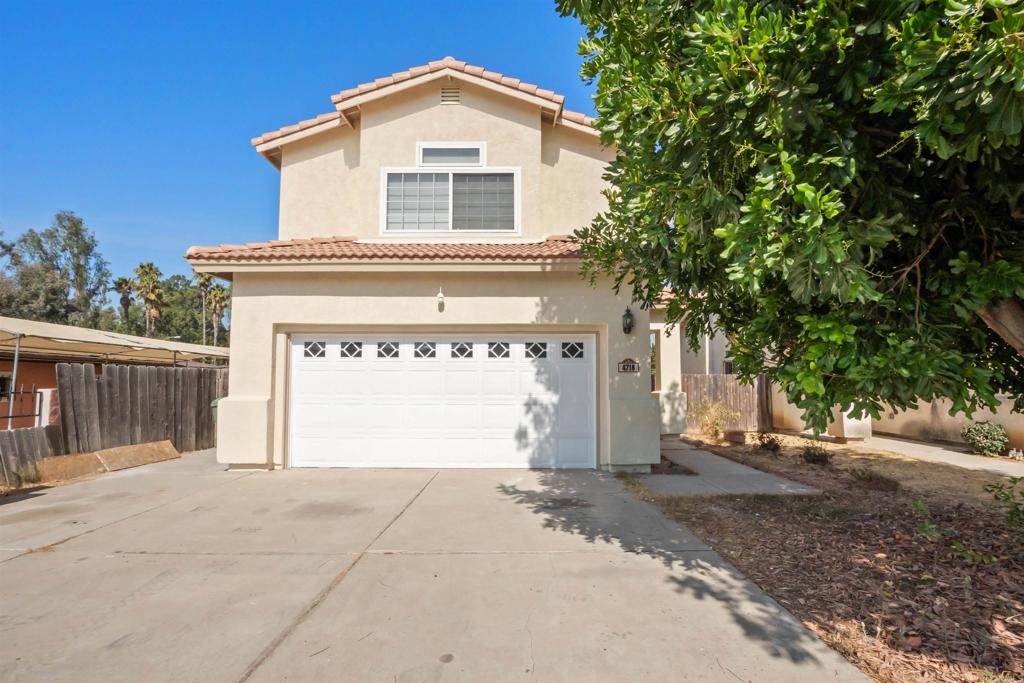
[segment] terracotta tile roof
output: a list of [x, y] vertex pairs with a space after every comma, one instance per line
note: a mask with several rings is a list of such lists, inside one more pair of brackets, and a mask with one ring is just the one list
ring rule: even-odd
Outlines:
[[289, 240], [278, 240], [240, 245], [223, 245], [208, 247], [191, 247], [185, 257], [193, 264], [212, 262], [239, 261], [279, 262], [286, 261], [356, 261], [379, 260], [428, 261], [487, 261], [496, 262], [519, 261], [541, 261], [578, 257], [578, 245], [566, 236], [550, 237], [543, 242], [453, 243], [360, 242], [351, 237], [333, 237]]
[[[341, 118], [340, 110], [344, 108], [345, 101], [393, 85], [430, 74], [445, 69], [449, 69], [484, 79], [511, 89], [548, 100], [561, 107], [564, 101], [564, 96], [533, 84], [523, 82], [519, 79], [508, 76], [446, 56], [442, 60], [437, 60], [399, 72], [341, 91], [330, 98], [340, 111], [323, 114], [252, 138], [253, 147], [323, 123]], [[560, 118], [573, 123], [589, 127], [594, 123], [592, 117], [570, 110], [560, 109]]]
[[304, 120], [292, 125], [286, 126], [274, 131], [268, 132], [251, 139], [251, 145], [256, 146], [317, 125], [337, 120], [341, 118], [340, 112], [336, 111], [327, 113], [321, 114], [313, 118]]
[[471, 65], [447, 55], [442, 59], [429, 62], [428, 64], [414, 67], [342, 91], [332, 96], [331, 101], [337, 105], [348, 99], [392, 85], [445, 69], [450, 69], [466, 73], [540, 98], [549, 100], [560, 106], [564, 101], [564, 96], [542, 88], [534, 84], [525, 83], [518, 79], [487, 70], [483, 67]]

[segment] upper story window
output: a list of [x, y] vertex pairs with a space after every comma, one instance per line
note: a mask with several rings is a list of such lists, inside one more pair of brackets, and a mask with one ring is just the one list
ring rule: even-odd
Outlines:
[[519, 230], [519, 168], [490, 168], [486, 164], [486, 142], [454, 142], [432, 143], [417, 143], [417, 168], [387, 168], [382, 170], [382, 231], [389, 233], [462, 231], [467, 232], [498, 232], [513, 233]]

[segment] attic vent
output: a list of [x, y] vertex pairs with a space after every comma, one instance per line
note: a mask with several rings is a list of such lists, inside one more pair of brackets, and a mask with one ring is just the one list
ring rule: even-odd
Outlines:
[[445, 88], [441, 88], [441, 96], [440, 100], [441, 104], [461, 104], [461, 89], [457, 87], [449, 87]]

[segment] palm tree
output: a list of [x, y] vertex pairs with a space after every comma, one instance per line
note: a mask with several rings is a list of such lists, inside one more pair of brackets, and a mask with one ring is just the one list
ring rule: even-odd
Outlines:
[[131, 278], [125, 277], [118, 277], [113, 284], [112, 289], [120, 295], [119, 301], [121, 309], [122, 325], [124, 325], [124, 329], [128, 329], [130, 308], [135, 287], [135, 283]]
[[135, 288], [145, 308], [145, 336], [151, 337], [155, 329], [155, 325], [160, 316], [160, 310], [164, 303], [163, 298], [163, 289], [161, 285], [162, 272], [151, 262], [145, 262], [135, 268]]
[[201, 296], [202, 306], [201, 325], [202, 323], [202, 345], [206, 344], [207, 297], [210, 289], [213, 284], [213, 276], [205, 273], [196, 273], [195, 278], [196, 284]]
[[218, 343], [218, 337], [223, 315], [230, 303], [231, 299], [231, 291], [219, 283], [211, 286], [209, 293], [210, 304], [212, 315], [213, 344], [215, 347]]

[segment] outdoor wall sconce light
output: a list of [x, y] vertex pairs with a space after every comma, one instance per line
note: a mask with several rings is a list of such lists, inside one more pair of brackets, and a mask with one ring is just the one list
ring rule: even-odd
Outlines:
[[630, 334], [633, 330], [635, 321], [633, 313], [628, 306], [627, 306], [622, 317], [622, 329], [625, 334]]
[[439, 290], [437, 294], [437, 303], [438, 311], [443, 313], [445, 306], [445, 296], [443, 292], [443, 288], [439, 286]]

